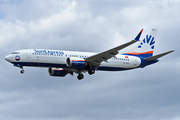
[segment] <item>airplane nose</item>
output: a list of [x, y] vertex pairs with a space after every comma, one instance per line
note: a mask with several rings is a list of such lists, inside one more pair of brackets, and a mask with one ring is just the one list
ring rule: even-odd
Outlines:
[[5, 57], [5, 59], [6, 61], [11, 62], [11, 56], [9, 55]]

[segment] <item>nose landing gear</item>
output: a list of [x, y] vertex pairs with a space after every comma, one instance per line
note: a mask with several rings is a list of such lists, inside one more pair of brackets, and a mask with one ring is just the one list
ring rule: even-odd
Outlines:
[[22, 74], [26, 71], [23, 70], [21, 70], [20, 73]]
[[25, 72], [23, 68], [23, 66], [19, 68], [23, 69], [19, 72], [22, 74]]
[[23, 65], [19, 64], [14, 64], [14, 66], [19, 67], [21, 69], [22, 69], [20, 72], [22, 75], [25, 71], [23, 69]]

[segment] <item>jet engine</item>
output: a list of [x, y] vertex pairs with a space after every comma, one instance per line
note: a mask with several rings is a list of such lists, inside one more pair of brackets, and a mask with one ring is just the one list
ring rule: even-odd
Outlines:
[[68, 73], [68, 72], [62, 69], [59, 69], [49, 68], [48, 73], [49, 71], [50, 76], [56, 76], [63, 77], [67, 75]]
[[68, 59], [67, 57], [66, 64], [69, 68], [84, 68], [86, 66], [86, 62], [85, 59], [74, 57], [69, 57]]

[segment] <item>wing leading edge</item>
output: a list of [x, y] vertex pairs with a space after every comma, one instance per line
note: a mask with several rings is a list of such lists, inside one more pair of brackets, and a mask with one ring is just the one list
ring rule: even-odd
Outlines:
[[95, 55], [89, 57], [84, 60], [89, 63], [91, 67], [92, 66], [98, 67], [101, 63], [103, 61], [108, 62], [106, 61], [112, 57], [116, 57], [114, 56], [117, 55], [119, 53], [119, 49], [120, 50], [131, 45], [136, 42], [140, 40], [139, 39], [142, 33], [143, 29], [139, 32], [139, 33], [135, 38], [135, 39], [129, 42], [124, 44], [111, 49], [101, 53], [99, 53]]

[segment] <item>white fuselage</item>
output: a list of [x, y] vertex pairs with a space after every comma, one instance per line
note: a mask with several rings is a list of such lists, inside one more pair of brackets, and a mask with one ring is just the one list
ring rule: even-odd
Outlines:
[[[67, 68], [66, 61], [68, 57], [75, 57], [85, 59], [91, 56], [97, 54], [95, 53], [85, 52], [71, 51], [53, 50], [35, 49], [26, 49], [22, 50], [19, 50], [14, 52], [6, 57], [5, 59], [13, 64], [18, 65], [27, 66], [46, 67], [63, 68]], [[100, 66], [96, 69], [100, 70], [115, 71], [130, 69], [137, 68], [141, 63], [141, 62], [140, 58], [134, 56], [120, 55], [116, 55], [116, 56], [111, 58], [106, 61], [108, 62], [102, 62]]]

